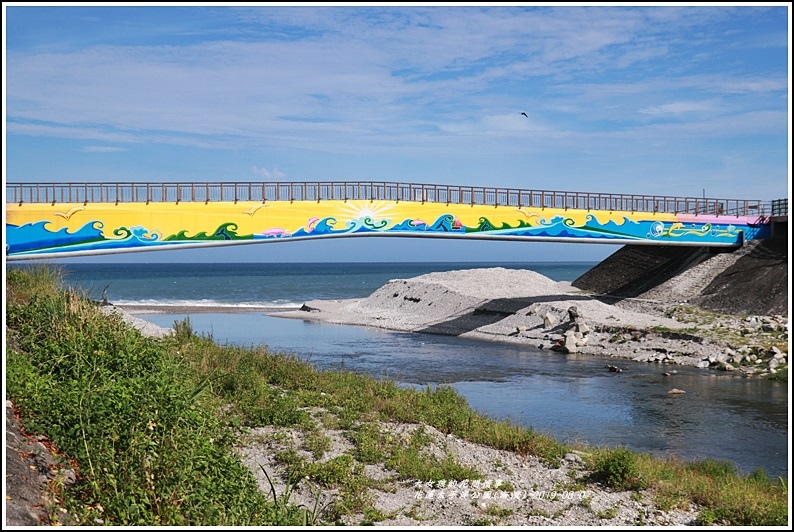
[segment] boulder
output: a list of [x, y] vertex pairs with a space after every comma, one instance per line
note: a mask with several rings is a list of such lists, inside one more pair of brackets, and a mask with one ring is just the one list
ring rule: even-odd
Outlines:
[[575, 353], [578, 351], [577, 346], [577, 339], [575, 333], [572, 331], [568, 331], [565, 335], [564, 342], [564, 346], [565, 350], [569, 353]]

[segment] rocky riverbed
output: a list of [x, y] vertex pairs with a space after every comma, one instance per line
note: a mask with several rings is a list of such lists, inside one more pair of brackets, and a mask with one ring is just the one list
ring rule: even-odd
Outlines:
[[[712, 313], [684, 303], [637, 298], [604, 298], [573, 288], [570, 283], [555, 282], [535, 272], [495, 268], [429, 274], [411, 279], [393, 280], [363, 300], [307, 301], [301, 310], [273, 314], [286, 318], [375, 327], [400, 331], [454, 335], [493, 341], [526, 344], [563, 353], [578, 353], [667, 365], [688, 365], [716, 371], [734, 371], [742, 376], [755, 378], [787, 370], [788, 316], [738, 316]], [[623, 526], [638, 525], [677, 526], [697, 524], [698, 508], [691, 506], [666, 512], [657, 508], [650, 493], [609, 490], [597, 483], [580, 484], [588, 475], [580, 453], [568, 453], [556, 468], [530, 458], [468, 442], [426, 426], [382, 424], [381, 430], [403, 439], [418, 429], [432, 437], [431, 451], [482, 471], [484, 480], [474, 485], [424, 483], [401, 480], [382, 465], [365, 467], [365, 474], [380, 485], [371, 492], [381, 520], [378, 525], [417, 526], [511, 525], [526, 526]], [[263, 427], [245, 435], [239, 452], [265, 491], [271, 488], [262, 467], [271, 479], [283, 479], [284, 470], [274, 457], [285, 449], [300, 449], [306, 435], [299, 431]], [[293, 500], [310, 508], [330, 502], [336, 495], [333, 490], [321, 493], [299, 485], [292, 493]], [[324, 462], [340, 455], [352, 445], [341, 431], [325, 430], [333, 447], [322, 456]], [[358, 524], [367, 516], [352, 516], [346, 524]], [[622, 371], [616, 361], [605, 365], [611, 371]], [[277, 481], [276, 490], [282, 494], [287, 486]]]
[[[354, 525], [374, 523], [380, 526], [464, 526], [507, 525], [530, 526], [623, 526], [636, 525], [679, 526], [696, 524], [699, 510], [695, 505], [663, 511], [656, 506], [650, 493], [614, 490], [586, 480], [590, 473], [585, 469], [582, 453], [569, 453], [555, 466], [544, 463], [537, 458], [495, 449], [441, 433], [429, 425], [378, 423], [378, 429], [395, 441], [406, 443], [418, 430], [429, 443], [424, 450], [442, 460], [446, 458], [477, 471], [483, 478], [469, 482], [447, 480], [428, 482], [400, 478], [383, 464], [368, 465], [358, 472], [371, 486], [361, 495], [371, 502], [374, 513], [343, 516], [336, 524]], [[298, 428], [259, 427], [241, 432], [238, 452], [264, 492], [271, 493], [272, 488], [280, 498], [289, 490], [289, 502], [310, 509], [312, 518], [322, 522], [324, 509], [340, 496], [337, 489], [320, 490], [301, 478], [294, 486], [287, 482], [285, 468], [277, 459], [278, 452], [291, 451], [306, 459], [327, 462], [348, 453], [353, 445], [345, 432], [318, 421], [322, 436], [330, 442], [328, 449], [316, 458], [304, 448], [305, 439], [318, 436]], [[57, 469], [60, 476], [54, 477], [52, 465], [63, 461], [56, 452], [39, 443], [40, 437], [26, 435], [7, 401], [7, 425], [6, 526], [69, 524], [69, 516], [53, 495], [53, 484], [62, 482], [63, 473], [72, 474], [70, 469]], [[172, 332], [134, 317], [119, 308], [105, 307], [104, 312], [117, 312], [145, 335], [158, 337]], [[311, 415], [316, 420], [328, 420], [330, 413], [317, 408]]]

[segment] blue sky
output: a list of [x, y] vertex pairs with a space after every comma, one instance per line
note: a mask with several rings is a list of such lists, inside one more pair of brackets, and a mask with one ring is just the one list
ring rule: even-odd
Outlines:
[[[238, 5], [63, 6], [4, 2], [4, 177], [8, 182], [279, 181], [349, 180], [396, 181], [580, 191], [697, 196], [770, 200], [788, 197], [790, 184], [790, 5], [655, 6], [549, 5], [544, 7], [504, 6], [372, 6]], [[278, 244], [278, 253], [266, 246], [122, 255], [112, 261], [211, 260], [600, 260], [618, 248], [605, 245], [425, 241], [368, 238], [343, 241]]]

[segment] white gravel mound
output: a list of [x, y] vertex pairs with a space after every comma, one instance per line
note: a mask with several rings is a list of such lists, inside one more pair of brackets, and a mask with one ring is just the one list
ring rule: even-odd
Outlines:
[[421, 330], [444, 321], [450, 321], [483, 309], [512, 308], [505, 312], [504, 324], [491, 322], [481, 331], [490, 334], [508, 334], [521, 325], [536, 326], [535, 320], [526, 318], [548, 312], [554, 314], [557, 322], [566, 318], [568, 309], [575, 305], [588, 321], [602, 324], [644, 327], [662, 326], [679, 329], [683, 324], [673, 320], [625, 310], [593, 299], [566, 283], [559, 283], [531, 270], [517, 270], [501, 268], [486, 268], [432, 273], [409, 279], [390, 281], [367, 298], [355, 301], [343, 307], [344, 311], [370, 318], [359, 322], [397, 330]]
[[559, 283], [552, 280], [532, 270], [523, 270], [500, 268], [482, 268], [478, 269], [459, 270], [446, 272], [435, 272], [412, 278], [411, 282], [437, 285], [454, 292], [470, 297], [486, 300], [503, 298], [528, 297], [559, 293]]
[[106, 314], [117, 314], [121, 316], [123, 320], [139, 331], [145, 336], [150, 337], [163, 337], [173, 332], [173, 329], [161, 327], [155, 324], [140, 318], [134, 316], [122, 308], [110, 305], [100, 307], [101, 311]]
[[272, 315], [321, 322], [375, 327], [397, 331], [441, 334], [492, 341], [523, 344], [542, 349], [673, 364], [694, 365], [711, 365], [723, 360], [728, 352], [724, 345], [677, 332], [693, 324], [604, 302], [563, 282], [556, 282], [534, 271], [499, 268], [484, 268], [432, 273], [409, 279], [391, 280], [367, 298], [352, 300], [310, 301], [299, 311], [281, 312]]

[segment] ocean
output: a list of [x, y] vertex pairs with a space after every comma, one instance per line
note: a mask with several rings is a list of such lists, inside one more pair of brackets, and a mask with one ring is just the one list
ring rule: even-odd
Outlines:
[[291, 308], [300, 307], [306, 300], [321, 299], [345, 299], [366, 297], [391, 279], [409, 278], [428, 273], [478, 268], [499, 267], [515, 269], [531, 269], [554, 280], [573, 280], [594, 266], [593, 262], [547, 263], [398, 263], [357, 262], [353, 263], [209, 263], [193, 264], [145, 263], [123, 264], [73, 264], [63, 265], [68, 282], [84, 290], [86, 294], [100, 300], [104, 291], [109, 302], [120, 305], [215, 307], [243, 308], [248, 307]]

